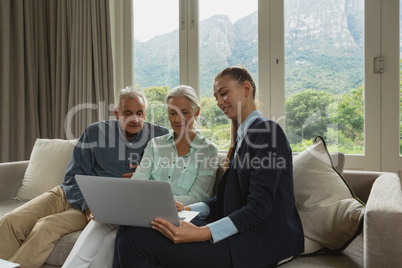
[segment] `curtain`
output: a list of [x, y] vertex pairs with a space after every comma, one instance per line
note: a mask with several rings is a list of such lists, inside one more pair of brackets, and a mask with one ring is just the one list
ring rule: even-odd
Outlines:
[[0, 162], [14, 161], [28, 159], [36, 138], [54, 138], [71, 139], [79, 137], [87, 125], [95, 121], [107, 119], [112, 115], [113, 109], [108, 107], [114, 102], [109, 4], [109, 0], [0, 0], [0, 121]]

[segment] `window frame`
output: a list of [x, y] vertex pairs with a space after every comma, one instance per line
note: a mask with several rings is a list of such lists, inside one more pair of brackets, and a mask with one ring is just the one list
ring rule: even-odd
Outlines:
[[[399, 154], [399, 6], [399, 1], [365, 0], [365, 45], [364, 60], [365, 76], [364, 80], [365, 116], [365, 155], [346, 155], [345, 169], [391, 171], [401, 173], [402, 159]], [[285, 129], [285, 79], [284, 36], [284, 0], [278, 0], [272, 1], [258, 0], [258, 28], [259, 77], [258, 94], [260, 102], [264, 104], [261, 110], [264, 116], [277, 122]], [[127, 21], [132, 21], [132, 0], [110, 1], [111, 9], [112, 48], [114, 54], [115, 86], [116, 90], [133, 83], [133, 73], [132, 47], [133, 41], [132, 28]], [[198, 13], [196, 9], [199, 0], [179, 0], [180, 20], [184, 21], [185, 27], [180, 29], [180, 83], [190, 85], [198, 90], [199, 80]], [[374, 57], [384, 57], [384, 73], [380, 74], [374, 73]], [[394, 105], [397, 99], [398, 105]]]
[[[381, 76], [371, 71], [374, 67], [373, 62], [374, 57], [380, 56], [380, 37], [379, 32], [381, 20], [380, 9], [381, 0], [367, 0], [365, 3], [365, 18], [370, 18], [365, 20], [365, 28], [364, 32], [365, 38], [364, 66], [365, 70], [364, 92], [365, 104], [365, 123], [364, 127], [365, 145], [365, 151], [364, 155], [345, 155], [345, 168], [349, 169], [364, 170], [381, 170], [380, 157], [381, 144], [380, 121], [380, 100]], [[272, 85], [271, 96], [271, 109], [270, 114], [272, 119], [276, 121], [284, 127], [285, 104], [284, 65], [280, 66], [284, 61], [284, 0], [278, 1], [269, 1], [272, 9], [276, 11], [271, 13], [272, 18], [275, 19], [275, 23], [270, 23], [280, 30], [271, 29], [271, 49], [272, 53], [271, 68]], [[279, 59], [279, 64], [275, 64], [276, 59]], [[276, 101], [280, 99], [284, 101]]]

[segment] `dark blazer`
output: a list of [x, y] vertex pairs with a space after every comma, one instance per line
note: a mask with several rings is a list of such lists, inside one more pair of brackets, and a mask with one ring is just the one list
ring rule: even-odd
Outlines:
[[232, 259], [233, 267], [263, 267], [292, 256], [298, 255], [304, 251], [304, 236], [301, 221], [295, 206], [293, 183], [292, 152], [287, 139], [281, 127], [272, 121], [260, 116], [248, 129], [235, 158], [225, 172], [219, 184], [217, 195], [204, 201], [211, 209], [210, 215], [217, 219], [228, 216], [240, 232], [228, 238]]

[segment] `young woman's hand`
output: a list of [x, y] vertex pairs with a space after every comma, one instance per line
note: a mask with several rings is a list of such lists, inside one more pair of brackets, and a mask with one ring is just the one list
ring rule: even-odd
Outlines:
[[180, 226], [178, 227], [165, 220], [157, 218], [151, 222], [152, 228], [160, 232], [175, 243], [196, 242], [200, 242], [210, 240], [212, 236], [210, 231], [207, 226], [198, 227], [191, 223], [182, 221], [180, 222]]
[[184, 204], [175, 200], [175, 203], [177, 211], [182, 211], [186, 208], [184, 208]]
[[176, 208], [178, 212], [181, 211], [185, 210], [190, 211], [191, 211], [190, 207], [188, 206], [184, 206], [184, 204], [175, 200], [175, 202]]

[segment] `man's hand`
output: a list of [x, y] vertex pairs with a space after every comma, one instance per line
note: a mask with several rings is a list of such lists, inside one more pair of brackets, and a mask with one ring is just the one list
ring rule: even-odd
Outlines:
[[198, 227], [191, 223], [182, 221], [181, 222], [179, 227], [174, 226], [174, 225], [167, 221], [159, 218], [157, 218], [151, 222], [152, 228], [160, 232], [175, 243], [196, 242], [206, 241], [211, 239], [212, 237], [210, 230], [207, 226]]
[[[131, 178], [133, 174], [135, 171], [129, 173], [125, 173], [121, 176], [124, 178]], [[129, 165], [132, 169], [136, 169], [138, 165], [134, 165], [130, 164]]]
[[91, 209], [87, 209], [83, 212], [85, 212], [87, 222], [88, 224], [91, 220], [95, 219], [94, 218], [90, 210]]
[[132, 173], [125, 173], [121, 176], [124, 178], [130, 179], [132, 176], [134, 172], [130, 172]]

